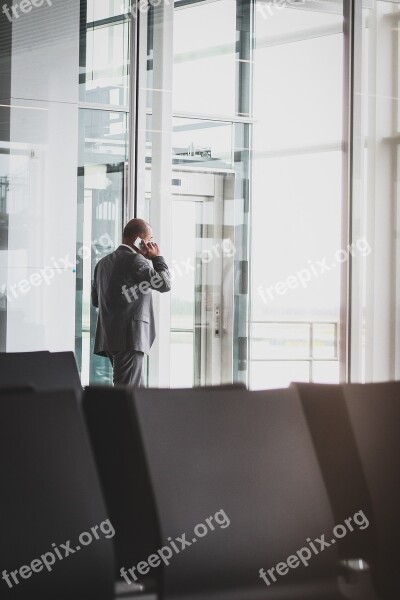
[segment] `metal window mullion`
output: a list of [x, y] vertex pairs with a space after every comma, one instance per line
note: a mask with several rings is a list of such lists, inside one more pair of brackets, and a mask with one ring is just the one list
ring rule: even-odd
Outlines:
[[127, 193], [124, 205], [124, 218], [125, 222], [131, 219], [135, 215], [136, 203], [136, 184], [137, 162], [137, 122], [138, 116], [137, 112], [138, 102], [138, 72], [139, 58], [138, 47], [140, 19], [140, 12], [136, 11], [132, 16], [130, 24], [130, 54], [129, 101], [128, 132], [129, 153], [128, 151], [128, 178]]
[[[360, 0], [344, 0], [343, 4], [344, 14], [344, 51], [343, 140], [343, 185], [342, 208], [342, 248], [346, 248], [352, 241], [353, 191], [354, 143], [354, 106], [355, 40], [356, 27], [359, 23], [362, 8]], [[339, 357], [339, 374], [341, 382], [348, 382], [351, 377], [351, 327], [352, 289], [351, 285], [352, 267], [352, 256], [349, 256], [349, 260], [342, 264], [341, 279], [340, 324]]]

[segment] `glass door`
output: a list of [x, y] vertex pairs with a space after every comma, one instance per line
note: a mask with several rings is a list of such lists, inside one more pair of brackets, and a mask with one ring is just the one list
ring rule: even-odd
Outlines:
[[[235, 175], [202, 173], [203, 192], [208, 192], [208, 196], [199, 195], [198, 172], [178, 172], [174, 171], [175, 187], [184, 189], [184, 193], [175, 190], [172, 201], [172, 263], [173, 284], [171, 300], [170, 350], [172, 358], [170, 368], [170, 383], [172, 387], [186, 387], [216, 384], [232, 380], [232, 358], [233, 264], [235, 251], [234, 240], [225, 236], [224, 220], [227, 216], [226, 204], [233, 200], [223, 196], [229, 188], [225, 181]], [[204, 189], [206, 183], [209, 189]]]
[[171, 387], [191, 387], [198, 373], [198, 356], [195, 352], [196, 345], [195, 341], [196, 313], [196, 297], [197, 271], [192, 267], [196, 265], [196, 224], [198, 220], [198, 208], [203, 200], [188, 199], [174, 200], [172, 202], [172, 221], [178, 223], [182, 219], [185, 223], [185, 228], [180, 231], [175, 231], [172, 237], [172, 261], [171, 266], [174, 279], [171, 294], [171, 353], [175, 359], [170, 363], [171, 375]]

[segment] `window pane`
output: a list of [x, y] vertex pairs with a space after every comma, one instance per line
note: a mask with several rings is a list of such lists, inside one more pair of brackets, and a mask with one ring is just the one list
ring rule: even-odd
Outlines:
[[193, 333], [194, 327], [195, 303], [195, 278], [196, 252], [196, 202], [185, 202], [178, 200], [174, 200], [172, 204], [172, 220], [176, 223], [185, 223], [185, 227], [182, 227], [179, 236], [174, 236], [172, 242], [172, 260], [171, 267], [175, 275], [171, 295], [171, 328], [175, 329], [190, 329]]
[[256, 361], [251, 362], [251, 373], [250, 373], [252, 389], [264, 389], [283, 388], [288, 386], [292, 382], [309, 382], [310, 367], [308, 362], [294, 361], [274, 361], [270, 362]]
[[354, 139], [353, 225], [354, 255], [352, 266], [352, 350], [351, 373], [352, 381], [380, 381], [400, 378], [400, 308], [399, 185], [399, 163], [398, 159], [399, 141], [398, 111], [399, 69], [398, 42], [400, 26], [399, 4], [380, 0], [370, 0], [364, 8], [355, 47], [356, 58], [355, 63], [357, 87], [355, 96]]
[[77, 286], [76, 309], [76, 349], [77, 361], [82, 371], [82, 383], [111, 383], [111, 369], [108, 360], [93, 354], [94, 339], [97, 316], [97, 311], [91, 304], [91, 283], [95, 266], [100, 259], [114, 250], [120, 243], [125, 195], [125, 175], [127, 155], [127, 119], [125, 113], [81, 109], [80, 114], [80, 135], [78, 181], [78, 221], [76, 278]]
[[236, 87], [236, 2], [229, 0], [220, 0], [216, 2], [199, 3], [175, 9], [174, 36], [174, 111], [219, 115], [233, 115], [236, 111], [236, 101], [235, 97]]
[[332, 383], [332, 381], [338, 381], [339, 377], [339, 361], [316, 361], [313, 365], [313, 374], [312, 381], [315, 383]]
[[128, 13], [130, 5], [130, 0], [87, 0], [87, 8], [88, 22], [93, 22]]
[[[296, 351], [312, 356], [304, 334], [299, 338], [298, 322], [309, 322], [311, 328], [318, 324], [312, 337], [314, 357], [329, 352], [331, 357], [335, 339], [334, 334], [340, 318], [341, 265], [348, 260], [348, 252], [341, 252], [342, 220], [342, 126], [343, 24], [342, 3], [307, 3], [302, 8], [287, 4], [283, 8], [259, 1], [256, 10], [256, 32], [252, 182], [252, 321], [286, 323], [284, 331], [274, 342], [260, 342], [254, 327], [251, 342], [252, 358], [287, 358], [287, 382], [295, 375], [291, 361]], [[263, 387], [270, 387], [275, 380], [274, 371], [270, 369], [264, 372]]]
[[173, 359], [171, 362], [171, 371], [170, 375], [171, 383], [171, 387], [179, 388], [184, 387], [192, 387], [193, 385], [194, 372], [193, 365], [193, 353], [194, 349], [193, 342], [193, 333], [175, 332], [171, 332], [171, 352]]
[[251, 331], [252, 341], [252, 359], [308, 359], [310, 356], [310, 324], [298, 324], [290, 323], [253, 323]]
[[81, 31], [80, 84], [80, 99], [84, 102], [127, 106], [129, 97], [129, 29], [130, 25], [129, 14], [125, 15], [116, 9], [123, 7], [123, 3], [98, 2], [89, 2], [87, 12], [87, 24], [83, 23]]
[[337, 345], [338, 337], [338, 329], [337, 324], [325, 323], [314, 323], [313, 328], [313, 350], [312, 355], [316, 358], [322, 358], [326, 359], [331, 358], [337, 358], [338, 354], [338, 349]]

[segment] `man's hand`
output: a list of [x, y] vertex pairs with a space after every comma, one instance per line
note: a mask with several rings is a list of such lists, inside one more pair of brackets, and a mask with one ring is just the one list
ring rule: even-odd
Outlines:
[[146, 258], [150, 260], [151, 260], [156, 257], [160, 256], [160, 250], [158, 245], [154, 242], [148, 242], [146, 243], [142, 241], [141, 246], [140, 245], [142, 255]]

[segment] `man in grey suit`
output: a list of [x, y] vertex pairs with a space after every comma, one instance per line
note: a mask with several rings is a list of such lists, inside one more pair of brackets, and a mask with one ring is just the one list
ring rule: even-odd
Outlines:
[[[94, 353], [109, 358], [113, 367], [113, 385], [143, 386], [143, 362], [144, 354], [148, 354], [155, 338], [155, 330], [152, 291], [167, 292], [171, 290], [171, 280], [168, 267], [156, 243], [152, 242], [152, 231], [150, 225], [141, 219], [133, 219], [126, 226], [123, 233], [123, 242], [115, 251], [101, 259], [95, 267], [92, 288], [92, 304], [99, 309], [96, 330]], [[138, 246], [138, 238], [143, 239]], [[153, 266], [148, 263], [151, 259]]]

